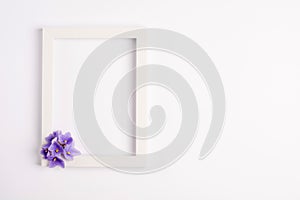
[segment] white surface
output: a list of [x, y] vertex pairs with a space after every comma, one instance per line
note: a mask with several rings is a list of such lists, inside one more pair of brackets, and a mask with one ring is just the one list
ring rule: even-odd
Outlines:
[[[53, 52], [54, 60], [54, 72], [53, 76], [54, 80], [53, 91], [53, 105], [52, 130], [59, 130], [70, 131], [73, 135], [77, 147], [82, 153], [82, 155], [89, 155], [81, 141], [77, 131], [73, 117], [73, 92], [76, 79], [82, 65], [92, 51], [106, 40], [100, 39], [56, 39], [54, 42]], [[120, 59], [110, 67], [110, 71], [104, 74], [102, 81], [97, 88], [95, 102], [95, 113], [99, 125], [110, 142], [124, 151], [134, 153], [134, 141], [121, 132], [114, 124], [111, 111], [112, 98], [113, 92], [118, 80], [120, 80], [125, 73], [133, 69], [135, 62], [135, 56], [131, 54]], [[135, 47], [135, 39], [118, 39], [121, 40], [125, 40], [128, 46]], [[134, 88], [135, 80], [132, 80], [132, 82], [127, 84], [128, 89]], [[130, 113], [132, 116], [133, 105], [130, 105]]]
[[[228, 199], [232, 200], [247, 199], [300, 199], [300, 148], [299, 119], [300, 63], [299, 59], [300, 45], [300, 8], [299, 1], [258, 0], [250, 1], [158, 1], [131, 0], [127, 1], [60, 1], [14, 0], [1, 3], [0, 71], [1, 103], [0, 199], [54, 199], [52, 197], [74, 199], [174, 199]], [[215, 62], [224, 82], [227, 98], [227, 116], [223, 135], [217, 147], [209, 157], [203, 161], [197, 160], [203, 136], [198, 137], [194, 144], [184, 157], [169, 168], [154, 174], [136, 176], [118, 173], [107, 169], [70, 169], [64, 170], [43, 168], [39, 166], [39, 157], [41, 102], [41, 26], [59, 26], [143, 25], [149, 27], [167, 28], [185, 34], [200, 44]]]

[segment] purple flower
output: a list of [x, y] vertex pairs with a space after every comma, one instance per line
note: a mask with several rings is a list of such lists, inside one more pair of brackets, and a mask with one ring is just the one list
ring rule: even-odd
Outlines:
[[52, 168], [56, 166], [59, 166], [63, 168], [65, 167], [65, 164], [62, 158], [66, 159], [67, 160], [72, 160], [74, 156], [80, 155], [80, 152], [76, 149], [74, 147], [74, 143], [70, 133], [68, 132], [64, 134], [59, 130], [55, 131], [45, 138], [45, 139], [47, 143], [43, 145], [40, 152], [44, 159], [47, 159], [49, 162], [49, 167]]
[[59, 166], [63, 168], [65, 167], [65, 164], [63, 160], [56, 156], [52, 157], [53, 156], [47, 158], [47, 159], [49, 162], [48, 166], [51, 168], [56, 167], [54, 166]]
[[62, 135], [61, 131], [57, 130], [59, 131], [54, 131], [53, 133], [49, 134], [50, 135], [45, 138], [45, 140], [48, 142], [46, 143], [50, 143], [51, 144], [53, 140], [54, 139], [60, 136], [61, 135]]
[[65, 159], [68, 160], [73, 160], [73, 157], [81, 154], [80, 151], [79, 151], [72, 146], [74, 145], [67, 145], [64, 150], [63, 153]]
[[48, 146], [49, 148], [48, 144], [44, 144], [46, 145], [43, 145], [41, 150], [40, 153], [43, 157], [44, 159], [48, 159], [47, 158], [49, 154]]
[[55, 156], [57, 155], [61, 155], [63, 153], [63, 149], [61, 145], [56, 141], [54, 142], [50, 145], [48, 149], [51, 153], [51, 155]]
[[73, 141], [73, 138], [72, 138], [70, 133], [68, 131], [67, 133], [59, 135], [58, 138], [58, 143], [63, 146], [64, 149], [66, 145], [71, 145]]

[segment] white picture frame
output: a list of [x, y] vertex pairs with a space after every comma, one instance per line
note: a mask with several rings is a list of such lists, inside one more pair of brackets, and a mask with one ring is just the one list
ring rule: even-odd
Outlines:
[[[52, 113], [53, 75], [53, 41], [57, 39], [108, 39], [123, 32], [137, 29], [142, 27], [117, 27], [113, 28], [42, 28], [43, 35], [42, 44], [43, 44], [42, 51], [42, 122], [42, 145], [44, 142], [44, 138], [54, 131], [52, 128]], [[67, 167], [104, 167], [97, 160], [90, 155], [81, 155], [72, 161], [67, 163]], [[146, 97], [144, 92], [142, 96], [137, 90], [136, 97], [136, 124], [143, 123], [147, 120], [140, 114], [145, 112], [142, 110], [145, 109]], [[125, 156], [111, 156], [107, 158], [117, 165], [122, 162], [123, 167], [142, 167], [140, 163], [130, 162], [125, 163], [122, 159]], [[135, 139], [135, 154], [130, 156], [134, 161], [134, 156], [140, 154], [146, 153], [146, 141]], [[142, 51], [136, 51], [136, 66], [144, 65], [146, 56]], [[136, 45], [145, 38], [139, 38], [135, 36], [131, 36], [136, 40]], [[47, 160], [41, 158], [41, 166], [47, 166]]]

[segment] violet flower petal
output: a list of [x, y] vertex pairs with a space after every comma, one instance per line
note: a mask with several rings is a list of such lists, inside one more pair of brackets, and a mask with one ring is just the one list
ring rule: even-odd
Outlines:
[[67, 133], [59, 135], [58, 138], [58, 142], [64, 147], [66, 145], [72, 144], [73, 140], [73, 138], [71, 136], [70, 132], [67, 132]]
[[60, 137], [58, 136], [62, 135], [62, 131], [60, 130], [55, 131], [53, 133], [54, 137]]
[[65, 168], [65, 164], [63, 160], [58, 157], [54, 156], [56, 157], [52, 157], [48, 159], [49, 161], [49, 165], [47, 165], [51, 168], [56, 167], [54, 166], [59, 166], [63, 168]]
[[62, 134], [60, 130], [56, 130], [58, 131], [55, 131], [45, 138], [46, 142], [51, 144], [53, 140]]
[[49, 151], [48, 148], [42, 148], [40, 152], [40, 153], [43, 157], [44, 159], [48, 159], [47, 158], [49, 154], [48, 155]]
[[51, 152], [53, 156], [60, 155], [63, 153], [63, 149], [61, 145], [56, 141], [54, 142], [49, 146], [48, 150], [51, 151]]
[[63, 152], [64, 158], [68, 160], [72, 160], [74, 156], [77, 156], [81, 154], [80, 151], [79, 151], [72, 146], [73, 145], [70, 145], [66, 146], [66, 147]]

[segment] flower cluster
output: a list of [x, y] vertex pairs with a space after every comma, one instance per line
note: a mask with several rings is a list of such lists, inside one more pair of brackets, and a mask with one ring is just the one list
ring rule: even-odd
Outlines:
[[59, 166], [63, 168], [65, 167], [65, 164], [63, 159], [68, 160], [72, 160], [74, 155], [75, 156], [80, 155], [80, 152], [76, 149], [74, 147], [74, 143], [73, 138], [72, 138], [70, 133], [68, 132], [64, 134], [63, 135], [61, 131], [55, 131], [52, 133], [47, 137], [45, 139], [47, 143], [43, 145], [40, 153], [42, 154], [43, 158], [49, 161], [49, 167], [52, 168], [56, 166]]

